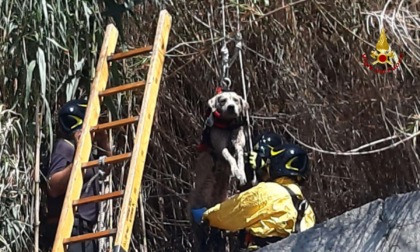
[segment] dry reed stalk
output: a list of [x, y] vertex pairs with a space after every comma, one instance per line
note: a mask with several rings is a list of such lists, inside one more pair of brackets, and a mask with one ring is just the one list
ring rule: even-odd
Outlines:
[[34, 191], [35, 199], [35, 206], [34, 213], [35, 217], [34, 224], [34, 252], [38, 252], [39, 248], [39, 240], [40, 232], [39, 234], [40, 222], [39, 214], [40, 210], [40, 165], [41, 133], [41, 129], [42, 115], [40, 112], [40, 100], [38, 100], [37, 103], [35, 115], [36, 117], [36, 129], [35, 133], [36, 139], [36, 153], [34, 171], [35, 193]]
[[147, 245], [146, 226], [144, 208], [144, 204], [143, 200], [142, 193], [140, 193], [139, 198], [139, 206], [140, 216], [142, 231], [142, 239], [141, 248], [141, 252], [147, 252]]
[[[113, 210], [113, 205], [114, 207], [113, 201], [109, 201], [107, 210], [108, 216], [108, 226], [109, 228], [113, 228], [114, 223]], [[115, 169], [111, 169], [110, 173], [106, 181], [107, 182], [108, 190], [109, 192], [113, 191], [113, 170]], [[110, 129], [109, 134], [109, 145], [111, 148], [111, 153], [113, 153], [114, 145], [114, 139], [112, 133], [112, 129]], [[109, 248], [109, 252], [112, 252], [113, 237], [111, 235], [108, 239]], [[110, 121], [112, 120], [112, 116], [110, 112], [108, 114], [108, 120]]]

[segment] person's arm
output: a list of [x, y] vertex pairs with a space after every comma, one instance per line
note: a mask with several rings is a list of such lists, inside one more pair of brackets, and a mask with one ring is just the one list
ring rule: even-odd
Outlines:
[[67, 189], [68, 182], [70, 177], [73, 164], [71, 163], [62, 170], [55, 173], [50, 177], [49, 182], [48, 192], [49, 196], [53, 197], [53, 198], [57, 197], [61, 195], [64, 195]]
[[227, 200], [209, 209], [204, 214], [202, 218], [208, 222], [210, 226], [225, 230], [236, 231], [243, 229], [253, 224], [261, 218], [261, 213], [258, 212], [264, 205], [266, 200], [264, 196], [266, 188], [264, 184], [262, 183]]
[[66, 140], [62, 141], [57, 141], [56, 146], [52, 154], [48, 174], [49, 179], [48, 194], [49, 196], [54, 198], [65, 194], [71, 173], [74, 153], [74, 145], [70, 142]]

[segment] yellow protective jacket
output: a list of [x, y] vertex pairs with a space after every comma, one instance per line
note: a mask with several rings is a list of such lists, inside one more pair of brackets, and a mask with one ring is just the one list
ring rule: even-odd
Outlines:
[[[203, 218], [208, 220], [210, 226], [234, 232], [245, 229], [253, 235], [261, 238], [272, 237], [286, 237], [295, 230], [295, 224], [297, 217], [297, 211], [289, 193], [284, 187], [286, 186], [296, 194], [299, 199], [303, 197], [299, 186], [292, 180], [286, 177], [282, 177], [272, 182], [262, 182], [254, 187], [235, 196], [209, 209], [204, 213]], [[301, 221], [301, 231], [307, 230], [315, 225], [315, 216], [312, 207], [308, 204]]]

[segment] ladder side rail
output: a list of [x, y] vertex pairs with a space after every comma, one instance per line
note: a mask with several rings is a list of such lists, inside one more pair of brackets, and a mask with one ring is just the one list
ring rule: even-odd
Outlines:
[[132, 157], [127, 178], [124, 197], [118, 222], [117, 231], [113, 249], [114, 252], [127, 252], [129, 247], [138, 199], [141, 188], [142, 179], [147, 153], [153, 121], [163, 67], [171, 25], [172, 17], [166, 10], [162, 10], [160, 14], [154, 42], [150, 65], [145, 86], [145, 90], [141, 108], [137, 130], [134, 142], [134, 148], [132, 153]]
[[79, 142], [78, 142], [74, 160], [72, 170], [68, 184], [66, 194], [63, 205], [52, 251], [59, 252], [65, 251], [63, 243], [65, 239], [70, 237], [72, 228], [74, 221], [73, 200], [79, 200], [83, 184], [83, 179], [82, 164], [88, 161], [91, 152], [92, 142], [90, 131], [91, 127], [97, 125], [100, 112], [100, 103], [99, 92], [103, 91], [106, 87], [109, 75], [108, 63], [107, 59], [114, 51], [116, 47], [118, 36], [118, 31], [113, 24], [107, 26], [96, 70], [95, 77], [91, 85], [91, 90], [82, 130]]

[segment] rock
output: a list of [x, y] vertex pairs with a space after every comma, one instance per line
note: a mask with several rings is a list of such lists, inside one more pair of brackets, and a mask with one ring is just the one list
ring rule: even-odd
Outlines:
[[416, 191], [409, 193], [396, 195], [385, 199], [386, 200], [379, 199], [347, 212], [317, 225], [311, 229], [301, 233], [292, 235], [283, 240], [265, 247], [259, 250], [260, 252], [273, 251], [313, 252], [321, 251], [360, 252], [383, 251], [400, 251], [409, 252], [420, 251], [420, 191]]

